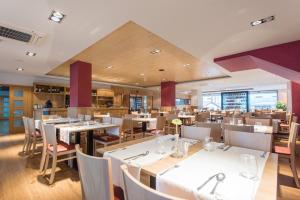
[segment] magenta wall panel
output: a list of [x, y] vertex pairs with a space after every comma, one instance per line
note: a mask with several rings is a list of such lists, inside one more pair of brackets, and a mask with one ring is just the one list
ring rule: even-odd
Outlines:
[[92, 102], [92, 67], [90, 63], [86, 63], [81, 61], [77, 61], [70, 65], [70, 106], [73, 107], [90, 107]]
[[293, 113], [295, 113], [298, 117], [299, 120], [300, 116], [300, 84], [293, 82], [291, 82], [292, 99], [292, 109]]
[[162, 82], [161, 85], [161, 106], [176, 106], [176, 82], [170, 81], [168, 82]]

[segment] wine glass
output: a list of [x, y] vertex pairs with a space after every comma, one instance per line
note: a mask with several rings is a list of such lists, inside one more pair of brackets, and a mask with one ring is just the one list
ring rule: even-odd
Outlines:
[[258, 170], [258, 166], [256, 157], [254, 155], [248, 154], [241, 154], [240, 156], [240, 160], [241, 168], [240, 175], [245, 178], [254, 180], [257, 179]]

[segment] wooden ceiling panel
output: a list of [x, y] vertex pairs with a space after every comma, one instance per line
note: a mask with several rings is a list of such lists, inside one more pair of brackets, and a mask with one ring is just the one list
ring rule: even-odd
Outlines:
[[[199, 80], [213, 78], [224, 77], [225, 75], [216, 67], [207, 67], [192, 55], [173, 45], [142, 27], [130, 21], [107, 36], [97, 42], [69, 60], [54, 69], [48, 73], [49, 75], [69, 77], [69, 68], [70, 64], [78, 60], [91, 63], [93, 68], [93, 80], [107, 82], [131, 85], [137, 85], [146, 87], [155, 85], [159, 85], [163, 81], [171, 81], [182, 82]], [[159, 49], [160, 53], [155, 54], [149, 53], [155, 49]], [[164, 69], [164, 72], [159, 72], [158, 69]], [[111, 65], [113, 68], [106, 68]], [[186, 63], [190, 65], [185, 67]]]

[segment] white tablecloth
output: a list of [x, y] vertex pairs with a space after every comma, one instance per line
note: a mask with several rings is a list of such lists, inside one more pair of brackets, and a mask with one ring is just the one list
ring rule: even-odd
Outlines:
[[[165, 153], [160, 155], [159, 151], [159, 147], [158, 140], [156, 139], [149, 140], [144, 142], [128, 146], [124, 149], [121, 148], [120, 150], [112, 152], [105, 152], [103, 157], [109, 157], [112, 161], [113, 180], [113, 184], [122, 187], [121, 171], [120, 166], [123, 164], [128, 164], [130, 172], [139, 180], [139, 176], [141, 167], [155, 162], [164, 157], [166, 157], [173, 153], [174, 149], [172, 149], [176, 141], [172, 141], [172, 138], [176, 138], [172, 135], [166, 135], [160, 137], [164, 142], [164, 149]], [[141, 157], [135, 160], [123, 160], [126, 158], [140, 154], [144, 153], [149, 150], [149, 154], [147, 156]], [[198, 142], [196, 140], [181, 138], [180, 140], [186, 141], [192, 143]]]
[[[259, 185], [264, 167], [269, 154], [268, 153], [264, 159], [259, 156], [264, 152], [236, 147], [231, 147], [228, 151], [224, 151], [218, 149], [212, 152], [201, 150], [190, 157], [177, 164], [180, 166], [170, 170], [166, 173], [162, 175], [158, 175], [156, 178], [156, 189], [161, 192], [169, 194], [186, 199], [192, 200], [197, 199], [213, 199], [216, 197], [226, 200], [249, 200], [254, 198], [257, 188]], [[240, 176], [241, 167], [240, 160], [240, 154], [251, 154], [256, 156], [258, 164], [258, 181], [250, 180]], [[204, 187], [197, 192], [197, 188], [205, 182], [208, 178], [217, 173], [223, 173], [227, 176], [224, 181], [218, 185], [215, 195], [211, 195], [210, 193], [216, 182], [216, 178], [211, 181]]]
[[59, 132], [60, 137], [60, 141], [62, 141], [68, 144], [70, 144], [71, 140], [70, 141], [71, 135], [72, 133], [77, 132], [81, 132], [91, 130], [99, 129], [103, 129], [107, 130], [108, 133], [116, 135], [119, 135], [119, 127], [113, 124], [104, 123], [90, 122], [78, 122], [80, 123], [66, 124], [60, 125], [56, 125], [55, 127], [60, 130]]

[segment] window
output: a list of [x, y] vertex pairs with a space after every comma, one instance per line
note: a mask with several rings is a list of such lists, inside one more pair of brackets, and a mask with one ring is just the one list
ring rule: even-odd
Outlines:
[[185, 99], [177, 98], [176, 101], [176, 106], [181, 105], [190, 105], [191, 104], [191, 100], [189, 99]]
[[213, 109], [214, 110], [221, 109], [221, 93], [204, 93], [203, 96], [203, 108]]
[[278, 100], [278, 93], [275, 89], [275, 91], [254, 91], [249, 93], [249, 106], [251, 110], [257, 109], [261, 110], [262, 109], [276, 109], [276, 104]]

